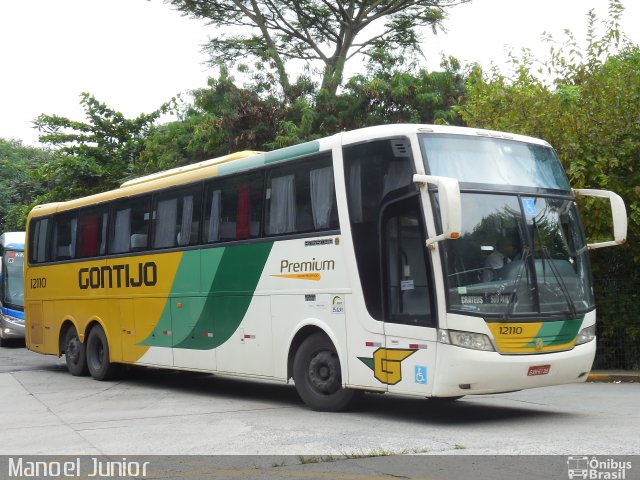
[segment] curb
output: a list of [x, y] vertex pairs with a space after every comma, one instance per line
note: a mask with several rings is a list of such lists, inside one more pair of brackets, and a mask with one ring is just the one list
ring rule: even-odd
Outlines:
[[610, 383], [640, 383], [640, 372], [634, 372], [632, 373], [590, 373], [587, 379], [587, 382]]

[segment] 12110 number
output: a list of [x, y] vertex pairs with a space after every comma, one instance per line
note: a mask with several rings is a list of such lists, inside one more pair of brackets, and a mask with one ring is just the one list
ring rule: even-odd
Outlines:
[[501, 326], [499, 332], [502, 335], [518, 335], [522, 334], [523, 330], [522, 327], [512, 326]]
[[34, 278], [30, 279], [30, 285], [32, 289], [41, 289], [46, 288], [47, 283], [47, 279], [44, 277], [36, 277], [38, 278]]

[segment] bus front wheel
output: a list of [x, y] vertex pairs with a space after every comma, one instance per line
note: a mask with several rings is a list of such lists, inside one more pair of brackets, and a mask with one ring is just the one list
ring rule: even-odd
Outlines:
[[75, 376], [86, 376], [89, 372], [86, 359], [86, 344], [82, 343], [79, 338], [75, 327], [71, 326], [67, 329], [65, 336], [64, 343], [65, 359], [67, 368], [70, 373]]
[[359, 392], [342, 388], [341, 367], [339, 359], [331, 340], [323, 333], [318, 332], [305, 339], [298, 349], [294, 357], [293, 376], [297, 392], [301, 398], [311, 409], [319, 411], [339, 411], [348, 407], [354, 400]]
[[106, 336], [101, 326], [97, 325], [91, 329], [88, 336], [86, 350], [87, 364], [89, 372], [94, 379], [101, 381], [113, 378], [117, 372], [117, 366], [111, 363], [109, 359], [109, 349]]

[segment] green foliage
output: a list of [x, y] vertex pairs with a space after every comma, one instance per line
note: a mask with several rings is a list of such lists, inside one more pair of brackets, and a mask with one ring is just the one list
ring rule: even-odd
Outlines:
[[295, 87], [299, 94], [295, 100], [288, 101], [270, 93], [268, 87], [270, 76], [269, 72], [256, 73], [244, 88], [237, 87], [234, 78], [222, 67], [220, 77], [210, 79], [208, 88], [195, 91], [193, 104], [183, 108], [180, 120], [151, 129], [140, 157], [138, 173], [147, 173], [222, 155], [241, 150], [271, 150], [307, 141], [344, 130], [385, 123], [411, 122], [460, 124], [461, 120], [454, 107], [463, 100], [465, 92], [465, 77], [458, 62], [452, 58], [442, 60], [443, 71], [429, 72], [412, 64], [406, 64], [402, 58], [379, 52], [377, 57], [370, 62], [368, 72], [351, 79], [341, 94], [331, 96], [322, 92], [314, 96], [312, 82], [306, 78], [300, 78]]
[[[619, 22], [623, 9], [619, 2], [610, 0], [609, 20], [604, 24], [604, 34], [598, 35], [597, 19], [593, 13], [589, 14], [586, 48], [581, 50], [569, 32], [563, 45], [559, 45], [548, 37], [551, 47], [549, 59], [537, 65], [527, 51], [521, 58], [512, 58], [515, 73], [509, 77], [495, 70], [486, 74], [477, 68], [470, 76], [467, 101], [459, 110], [462, 117], [470, 126], [510, 131], [544, 138], [555, 147], [573, 187], [601, 188], [615, 191], [625, 199], [629, 222], [628, 243], [621, 247], [594, 251], [592, 256], [597, 302], [608, 306], [606, 311], [600, 310], [599, 315], [604, 319], [599, 328], [613, 328], [617, 325], [625, 325], [628, 333], [640, 340], [640, 307], [637, 302], [625, 302], [625, 286], [640, 284], [640, 274], [635, 266], [640, 260], [640, 124], [640, 48], [627, 42], [619, 30]], [[588, 233], [599, 238], [604, 230], [610, 232], [610, 212], [603, 203], [587, 202], [588, 213], [583, 217]], [[609, 301], [610, 292], [619, 292], [614, 303]]]
[[23, 230], [25, 225], [26, 215], [30, 209], [36, 195], [43, 190], [43, 186], [37, 175], [38, 166], [50, 160], [49, 153], [37, 148], [24, 146], [20, 141], [0, 139], [0, 200], [0, 231]]
[[35, 123], [41, 133], [40, 141], [51, 146], [54, 153], [52, 160], [40, 165], [39, 176], [48, 188], [38, 201], [45, 202], [68, 199], [114, 188], [126, 177], [137, 171], [137, 163], [149, 130], [162, 114], [171, 110], [171, 103], [164, 104], [157, 110], [149, 114], [142, 114], [134, 119], [126, 119], [122, 113], [112, 110], [88, 93], [82, 93], [80, 102], [85, 111], [87, 122], [82, 122], [55, 115], [40, 115]]
[[391, 57], [381, 51], [378, 56], [370, 62], [367, 75], [356, 75], [347, 83], [344, 94], [340, 96], [337, 102], [339, 128], [350, 129], [387, 123], [427, 123], [461, 125], [462, 121], [454, 107], [464, 100], [466, 75], [461, 71], [460, 63], [453, 57], [443, 59], [441, 66], [443, 71], [432, 72], [419, 68], [415, 63], [405, 64], [402, 58]]
[[[140, 156], [137, 173], [147, 173], [207, 159], [242, 150], [263, 150], [269, 142], [273, 142], [278, 123], [282, 120], [286, 106], [274, 96], [261, 97], [258, 92], [263, 88], [259, 81], [254, 90], [237, 87], [225, 68], [220, 75], [217, 79], [210, 78], [208, 88], [193, 91], [193, 104], [184, 107], [179, 120], [151, 129], [144, 143], [144, 148]], [[295, 101], [291, 108], [296, 108]]]

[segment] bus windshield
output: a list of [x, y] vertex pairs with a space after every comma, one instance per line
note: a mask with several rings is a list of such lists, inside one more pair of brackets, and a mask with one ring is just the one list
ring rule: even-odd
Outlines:
[[462, 192], [463, 229], [461, 239], [444, 241], [445, 264], [447, 269], [449, 309], [453, 311], [503, 317], [507, 320], [513, 316], [561, 315], [565, 317], [575, 317], [594, 308], [589, 259], [585, 241], [574, 200], [515, 195], [504, 195]]
[[504, 139], [441, 134], [426, 134], [421, 137], [427, 163], [427, 172], [432, 175], [455, 178], [461, 183], [475, 183], [555, 189], [568, 191], [570, 187], [561, 165], [552, 148], [546, 146]]
[[8, 306], [20, 307], [24, 307], [24, 285], [23, 264], [24, 254], [22, 251], [6, 250], [2, 260], [4, 272], [3, 271], [2, 303]]

